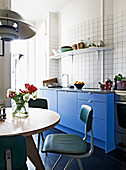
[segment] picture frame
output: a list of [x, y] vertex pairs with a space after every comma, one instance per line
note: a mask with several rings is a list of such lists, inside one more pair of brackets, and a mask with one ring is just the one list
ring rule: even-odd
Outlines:
[[0, 57], [3, 56], [4, 56], [4, 41], [2, 40], [0, 40]]

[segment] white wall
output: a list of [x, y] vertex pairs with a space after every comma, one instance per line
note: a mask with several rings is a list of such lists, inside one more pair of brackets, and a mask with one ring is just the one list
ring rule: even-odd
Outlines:
[[121, 11], [126, 9], [126, 0], [113, 0], [113, 4], [114, 14], [117, 14], [118, 12], [122, 12]]
[[[5, 43], [5, 47], [4, 51], [5, 53], [4, 57], [0, 57], [0, 69], [1, 67], [0, 72], [0, 106], [1, 104], [4, 105], [8, 105], [6, 106], [10, 105], [10, 100], [6, 99], [6, 90], [11, 87], [11, 60], [10, 47], [11, 49], [10, 43]], [[0, 4], [0, 8], [5, 9], [7, 6], [7, 0], [1, 0]], [[8, 7], [10, 8], [11, 7], [11, 3], [8, 3]]]
[[89, 0], [91, 1], [85, 0], [75, 0], [73, 1], [66, 6], [61, 10], [61, 17], [62, 23], [61, 21], [62, 26], [62, 30], [65, 26], [65, 28], [72, 26], [73, 26], [80, 23], [80, 22], [92, 19], [97, 17], [100, 16], [101, 11], [100, 6], [101, 6], [101, 2], [100, 1], [102, 0]]

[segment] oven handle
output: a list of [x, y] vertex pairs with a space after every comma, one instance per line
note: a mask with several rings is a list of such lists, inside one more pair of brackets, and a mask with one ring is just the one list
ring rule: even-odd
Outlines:
[[121, 100], [121, 102], [117, 101], [115, 101], [115, 104], [126, 104], [126, 102], [122, 102]]

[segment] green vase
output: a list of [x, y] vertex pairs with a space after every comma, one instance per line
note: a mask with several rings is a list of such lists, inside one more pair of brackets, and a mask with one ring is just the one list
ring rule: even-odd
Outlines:
[[12, 113], [13, 117], [20, 117], [21, 118], [28, 117], [28, 112], [29, 114], [28, 109], [28, 102], [23, 103], [19, 103], [13, 102], [12, 105]]

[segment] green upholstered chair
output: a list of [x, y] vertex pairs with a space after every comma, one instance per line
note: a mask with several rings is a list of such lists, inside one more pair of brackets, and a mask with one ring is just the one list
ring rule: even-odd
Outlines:
[[19, 135], [15, 135], [13, 136], [1, 136], [0, 139], [0, 170], [28, 170], [26, 163], [27, 157], [27, 153], [25, 139], [23, 136]]
[[[36, 108], [48, 109], [48, 103], [46, 99], [42, 99], [38, 98], [35, 100], [30, 99], [29, 102], [29, 107]], [[44, 137], [42, 132], [38, 134], [38, 149], [39, 151], [40, 141], [40, 135], [42, 137], [43, 143], [44, 141]]]
[[[85, 124], [85, 137], [82, 139], [79, 135], [71, 134], [51, 134], [46, 137], [43, 147], [42, 152], [47, 152], [56, 153], [60, 154], [60, 155], [58, 159], [54, 165], [52, 169], [54, 169], [64, 154], [70, 158], [64, 169], [67, 170], [70, 165], [72, 161], [74, 158], [77, 159], [78, 164], [80, 169], [82, 170], [83, 168], [82, 164], [80, 159], [83, 158], [90, 157], [93, 152], [93, 132], [92, 127], [93, 111], [91, 107], [87, 105], [82, 105], [80, 113], [80, 118]], [[86, 141], [87, 137], [87, 133], [90, 132], [91, 130], [91, 140], [90, 149], [87, 151]]]

